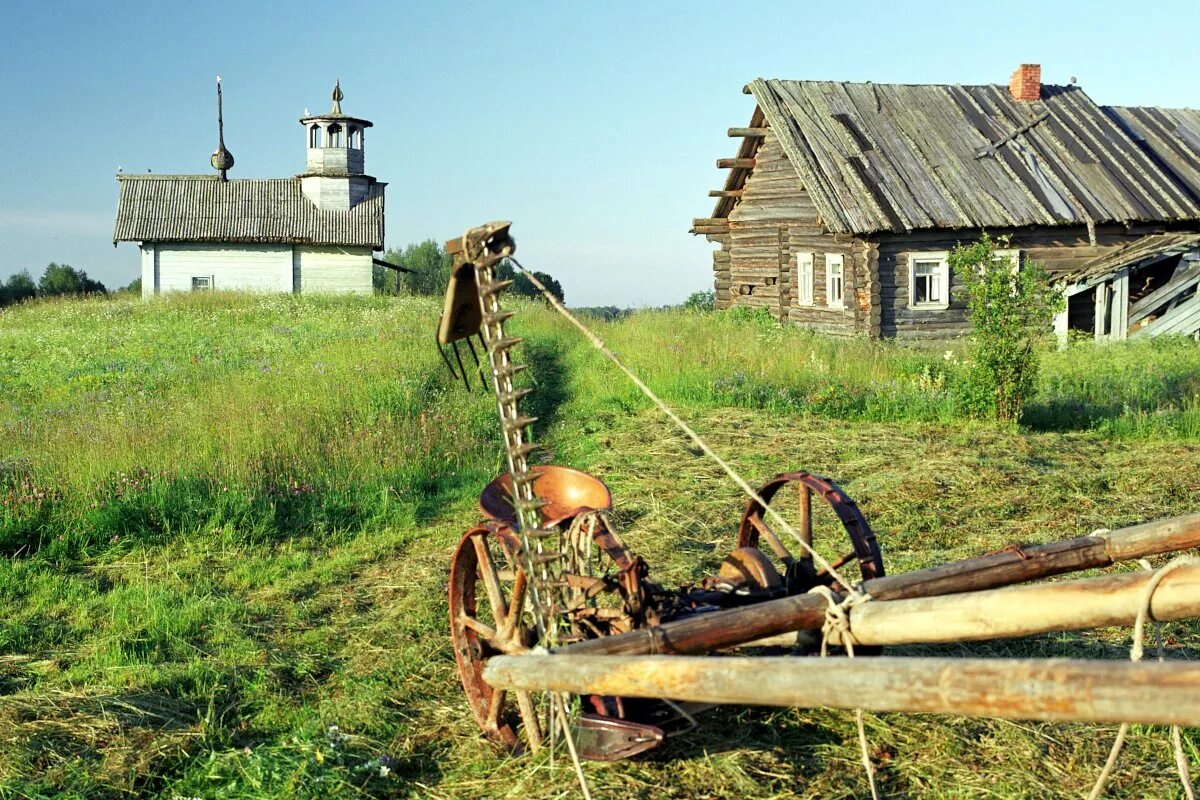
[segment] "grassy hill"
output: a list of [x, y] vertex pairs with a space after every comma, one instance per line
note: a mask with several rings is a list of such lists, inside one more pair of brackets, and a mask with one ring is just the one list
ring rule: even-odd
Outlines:
[[[502, 468], [490, 395], [451, 382], [432, 343], [439, 304], [422, 300], [267, 297], [201, 294], [148, 303], [127, 299], [35, 303], [0, 311], [0, 711], [0, 797], [570, 797], [573, 778], [563, 763], [499, 754], [482, 741], [461, 698], [447, 635], [444, 582], [457, 537], [476, 519], [475, 495]], [[954, 400], [962, 352], [822, 339], [748, 315], [647, 312], [597, 326], [602, 336], [753, 482], [796, 467], [829, 474], [857, 499], [879, 534], [889, 571], [901, 571], [1003, 547], [1011, 541], [1046, 541], [1200, 508], [1200, 346], [1187, 339], [1075, 348], [1047, 355], [1040, 393], [1019, 432], [963, 419]], [[737, 491], [563, 323], [539, 305], [524, 305], [514, 321], [538, 388], [529, 401], [553, 461], [594, 471], [612, 486], [623, 534], [665, 584], [686, 581], [712, 570], [731, 546], [742, 504]], [[641, 761], [586, 767], [599, 797], [859, 797], [865, 790], [850, 713], [821, 710], [722, 709], [706, 717], [698, 732]], [[1051, 797], [1086, 791], [1102, 763], [1115, 728], [868, 714], [868, 730], [882, 786], [893, 797]], [[1135, 728], [1109, 793], [1114, 797], [1176, 796], [1165, 730]], [[908, 652], [1126, 657], [1129, 631], [1116, 629], [987, 645], [900, 649]], [[1200, 626], [1171, 625], [1167, 642], [1192, 659], [1200, 652]], [[1195, 765], [1200, 737], [1185, 741]]]

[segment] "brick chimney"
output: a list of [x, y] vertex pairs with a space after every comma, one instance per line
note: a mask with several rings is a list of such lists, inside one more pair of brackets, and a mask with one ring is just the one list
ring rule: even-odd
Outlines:
[[1040, 99], [1041, 88], [1040, 75], [1040, 64], [1022, 64], [1017, 70], [1012, 73], [1010, 80], [1010, 92], [1014, 100], [1021, 101], [1035, 101]]

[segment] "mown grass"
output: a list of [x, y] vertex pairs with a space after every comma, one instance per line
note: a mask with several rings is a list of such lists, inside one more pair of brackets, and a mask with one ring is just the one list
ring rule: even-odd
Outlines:
[[[557, 797], [571, 794], [572, 777], [563, 764], [499, 754], [481, 741], [462, 700], [446, 633], [444, 592], [450, 555], [461, 531], [475, 520], [474, 494], [501, 466], [490, 397], [450, 382], [431, 341], [439, 306], [421, 300], [257, 298], [212, 294], [158, 301], [98, 300], [32, 304], [0, 313], [0, 750], [0, 797]], [[1200, 507], [1199, 347], [1187, 339], [1051, 352], [1024, 430], [1000, 430], [962, 418], [954, 399], [961, 352], [822, 339], [746, 316], [647, 312], [599, 328], [603, 337], [752, 481], [801, 466], [831, 475], [856, 498], [877, 529], [891, 570], [915, 568], [1024, 541], [1044, 541]], [[593, 470], [612, 485], [625, 537], [667, 584], [692, 580], [714, 566], [731, 546], [741, 503], [734, 488], [560, 321], [540, 306], [522, 306], [515, 323], [539, 388], [530, 399], [554, 461]], [[638, 761], [587, 767], [600, 797], [859, 797], [865, 792], [850, 715], [822, 710], [723, 709], [691, 736]], [[1113, 728], [878, 714], [867, 723], [881, 782], [893, 797], [1051, 797], [1083, 792], [1102, 762]], [[1164, 730], [1137, 727], [1115, 780], [1112, 797], [1176, 797]], [[1108, 631], [911, 652], [1124, 657], [1128, 631]], [[1195, 625], [1168, 628], [1172, 657], [1196, 657], [1200, 635]]]

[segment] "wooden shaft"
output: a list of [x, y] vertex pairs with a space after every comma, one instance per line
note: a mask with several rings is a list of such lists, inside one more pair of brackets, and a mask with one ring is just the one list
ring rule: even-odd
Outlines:
[[711, 190], [707, 193], [709, 197], [720, 197], [739, 198], [743, 196], [743, 189], [734, 189], [732, 190]]
[[[942, 595], [1004, 586], [1077, 570], [1109, 566], [1117, 561], [1200, 547], [1200, 513], [1152, 522], [1107, 533], [1043, 545], [1004, 551], [923, 570], [866, 581], [862, 588], [878, 601]], [[573, 644], [559, 652], [599, 654], [698, 653], [727, 648], [802, 629], [820, 628], [824, 620], [825, 601], [816, 596], [799, 595], [740, 608], [713, 612], [628, 633]]]
[[766, 127], [730, 127], [727, 133], [730, 138], [760, 138], [765, 137], [769, 129]]
[[718, 159], [716, 163], [717, 167], [722, 169], [729, 168], [753, 168], [756, 163], [756, 159], [752, 158], [725, 158]]
[[919, 712], [1034, 720], [1200, 726], [1200, 662], [1140, 662], [1049, 659], [953, 659], [885, 657], [835, 658], [724, 658], [661, 656], [619, 656], [520, 655], [494, 657], [488, 661], [483, 677], [492, 687], [603, 696], [666, 698], [678, 701], [724, 704], [863, 709], [882, 712]]
[[[1005, 588], [934, 597], [868, 602], [850, 609], [850, 630], [854, 642], [870, 645], [951, 642], [1017, 637], [1049, 632], [1086, 629], [1114, 625], [1132, 625], [1144, 601], [1144, 594], [1153, 574], [1147, 571], [1080, 580]], [[1149, 619], [1165, 621], [1200, 616], [1200, 565], [1176, 567], [1162, 579], [1153, 596]], [[842, 643], [839, 636], [831, 635], [830, 643]]]

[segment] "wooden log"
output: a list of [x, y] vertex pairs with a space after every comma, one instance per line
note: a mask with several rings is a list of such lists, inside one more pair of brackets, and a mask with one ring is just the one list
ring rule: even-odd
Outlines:
[[752, 158], [724, 158], [717, 160], [716, 164], [717, 168], [725, 169], [726, 168], [753, 168], [756, 163], [756, 159]]
[[[1144, 595], [1153, 573], [1144, 571], [1111, 576], [903, 600], [867, 602], [850, 609], [850, 634], [855, 643], [878, 645], [972, 641], [1019, 637], [1055, 631], [1081, 630], [1112, 625], [1132, 625], [1144, 601]], [[1200, 616], [1200, 566], [1182, 566], [1165, 575], [1153, 596], [1150, 619], [1166, 621]], [[841, 644], [840, 636], [832, 635], [831, 643]]]
[[727, 130], [727, 135], [732, 138], [738, 138], [742, 137], [751, 138], [764, 138], [769, 131], [769, 127], [732, 127]]
[[711, 190], [707, 193], [709, 197], [720, 197], [741, 198], [743, 195], [743, 189], [735, 189], [733, 190]]
[[[865, 582], [862, 589], [880, 601], [951, 594], [1010, 585], [1062, 573], [1106, 566], [1122, 561], [1200, 546], [1200, 514], [1193, 514], [1046, 545], [1010, 549], [962, 561]], [[824, 619], [825, 600], [815, 596], [799, 595], [740, 608], [720, 611], [627, 633], [573, 644], [561, 651], [598, 654], [668, 653], [679, 654], [705, 652], [732, 647], [796, 630], [820, 628]]]
[[1200, 662], [1140, 662], [1054, 659], [820, 658], [724, 658], [657, 656], [612, 657], [608, 656], [520, 655], [490, 658], [483, 674], [490, 686], [512, 690], [550, 691], [584, 695], [659, 698], [702, 703], [862, 709], [879, 712], [936, 713], [1029, 720], [1200, 726]]

